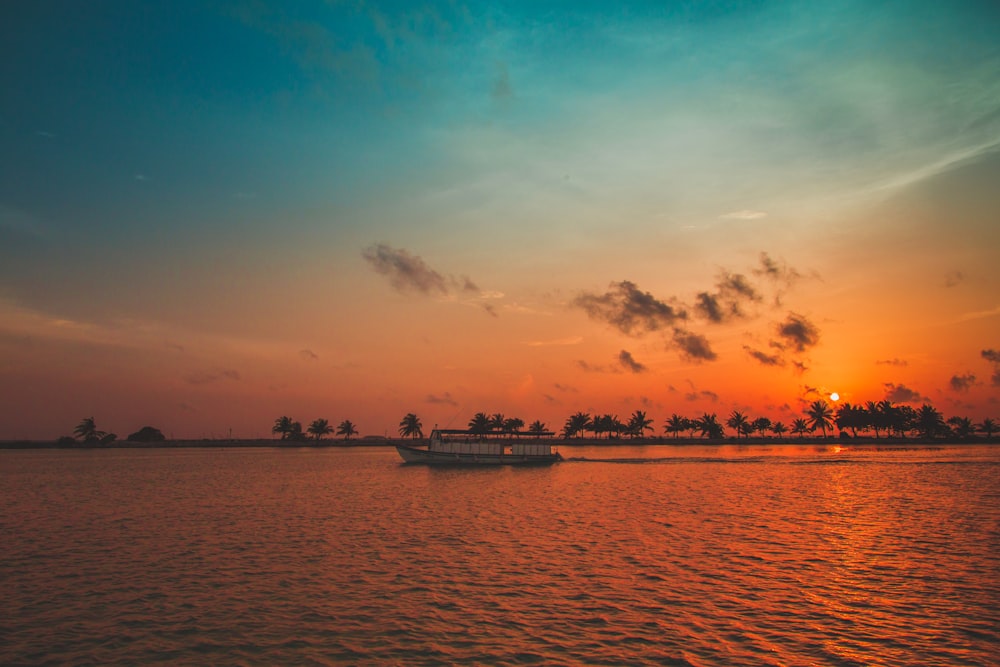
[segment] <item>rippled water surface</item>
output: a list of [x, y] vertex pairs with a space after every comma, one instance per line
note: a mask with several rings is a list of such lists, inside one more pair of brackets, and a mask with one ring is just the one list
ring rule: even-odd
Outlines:
[[211, 449], [0, 452], [0, 664], [325, 664], [1000, 665], [1000, 447], [850, 448], [786, 446], [563, 448], [564, 456], [590, 459], [531, 469], [436, 469], [401, 465], [394, 449]]

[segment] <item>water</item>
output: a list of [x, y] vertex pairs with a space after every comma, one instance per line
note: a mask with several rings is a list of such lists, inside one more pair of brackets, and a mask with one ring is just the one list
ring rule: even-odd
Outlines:
[[536, 469], [436, 469], [401, 465], [392, 449], [0, 451], [0, 664], [62, 665], [183, 664], [326, 664], [975, 665], [1000, 665], [1000, 447], [850, 448], [787, 446], [709, 447], [562, 448], [564, 456], [594, 459], [650, 459], [646, 463], [573, 461]]

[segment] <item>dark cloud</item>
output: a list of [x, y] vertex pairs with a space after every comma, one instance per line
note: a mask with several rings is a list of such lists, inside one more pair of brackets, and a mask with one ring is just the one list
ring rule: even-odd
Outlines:
[[886, 360], [877, 360], [875, 365], [885, 365], [899, 367], [904, 367], [908, 365], [907, 361], [897, 358]]
[[565, 392], [577, 393], [578, 391], [576, 388], [556, 383], [552, 386], [558, 391]]
[[753, 270], [753, 274], [772, 280], [789, 284], [798, 281], [802, 276], [793, 268], [788, 267], [785, 262], [772, 259], [766, 252], [761, 252], [759, 256], [759, 266]]
[[319, 356], [312, 351], [307, 349], [299, 350], [299, 356], [304, 360], [309, 361], [313, 361], [318, 360]]
[[785, 362], [779, 355], [769, 355], [762, 351], [754, 349], [748, 346], [744, 346], [744, 350], [753, 358], [755, 359], [763, 365], [770, 366], [783, 366]]
[[620, 363], [624, 368], [633, 373], [641, 373], [647, 370], [646, 366], [636, 361], [633, 357], [631, 353], [625, 350], [621, 350], [618, 358]]
[[225, 380], [239, 381], [241, 377], [238, 371], [230, 369], [221, 369], [216, 371], [193, 373], [183, 377], [186, 382], [193, 385], [204, 385]]
[[744, 316], [741, 306], [742, 302], [757, 302], [761, 300], [761, 296], [753, 285], [741, 274], [732, 274], [723, 270], [716, 283], [716, 289], [715, 293], [701, 292], [697, 294], [694, 309], [698, 315], [713, 323], [720, 323], [731, 318], [738, 318]]
[[731, 274], [724, 271], [720, 276], [717, 285], [720, 293], [727, 296], [745, 299], [752, 301], [761, 301], [761, 296], [757, 291], [742, 274]]
[[572, 305], [582, 309], [593, 319], [608, 323], [628, 335], [637, 335], [666, 328], [687, 317], [684, 311], [658, 299], [649, 293], [640, 291], [630, 280], [610, 284], [609, 290], [603, 294], [582, 294], [573, 301]]
[[973, 374], [960, 375], [962, 376], [956, 375], [950, 379], [950, 386], [953, 391], [960, 392], [967, 392], [975, 383], [976, 378]]
[[1000, 387], [1000, 368], [997, 368], [991, 377], [991, 383], [993, 386]]
[[385, 244], [378, 243], [365, 249], [362, 256], [378, 273], [388, 277], [392, 286], [402, 292], [416, 291], [424, 294], [437, 293], [448, 294], [447, 282], [441, 274], [431, 268], [418, 256], [412, 255], [404, 249], [395, 249]]
[[795, 352], [803, 352], [808, 348], [816, 345], [819, 340], [819, 330], [803, 316], [790, 312], [785, 321], [778, 325], [777, 332], [784, 345], [791, 347]]
[[433, 394], [428, 395], [425, 400], [426, 403], [435, 404], [442, 404], [457, 407], [458, 403], [453, 398], [449, 392], [445, 392], [441, 397]]
[[681, 351], [683, 358], [695, 361], [714, 360], [718, 357], [712, 350], [708, 341], [703, 335], [693, 333], [679, 328], [675, 328], [673, 334], [673, 342]]
[[950, 288], [954, 287], [964, 282], [965, 276], [962, 271], [956, 270], [948, 272], [945, 276], [945, 287]]
[[495, 307], [491, 304], [487, 303], [483, 303], [482, 308], [490, 315], [495, 318], [500, 317], [496, 311]]
[[725, 318], [725, 313], [721, 305], [717, 296], [704, 292], [700, 292], [696, 297], [696, 302], [693, 309], [700, 315], [711, 322], [716, 323], [722, 322]]
[[896, 403], [908, 403], [925, 401], [928, 400], [918, 392], [911, 389], [902, 384], [898, 385], [891, 383], [885, 383], [886, 394], [885, 398], [891, 402]]
[[457, 283], [462, 291], [477, 293], [480, 291], [479, 287], [467, 276], [462, 275]]
[[707, 399], [714, 403], [719, 399], [718, 395], [714, 392], [706, 390], [704, 390], [697, 392], [693, 391], [685, 394], [685, 400], [692, 402], [703, 399]]
[[988, 361], [995, 363], [1000, 363], [1000, 351], [992, 349], [986, 349], [981, 351], [981, 356]]

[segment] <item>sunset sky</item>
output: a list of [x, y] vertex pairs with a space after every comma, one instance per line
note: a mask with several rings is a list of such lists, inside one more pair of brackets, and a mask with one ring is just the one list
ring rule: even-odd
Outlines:
[[0, 439], [58, 437], [87, 417], [122, 437], [148, 423], [175, 437], [268, 437], [275, 418], [352, 420], [363, 435], [394, 433], [403, 414], [415, 411], [425, 426], [463, 427], [478, 410], [541, 421], [558, 430], [571, 412], [648, 413], [660, 431], [667, 416], [740, 411], [789, 423], [810, 402], [836, 391], [844, 401], [932, 402], [945, 416], [1000, 417], [1000, 7], [994, 2], [832, 2], [498, 3], [183, 1], [159, 3], [4, 2], [0, 19]]

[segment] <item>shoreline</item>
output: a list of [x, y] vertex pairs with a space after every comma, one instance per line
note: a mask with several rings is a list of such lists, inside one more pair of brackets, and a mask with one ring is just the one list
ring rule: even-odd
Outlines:
[[[149, 449], [216, 448], [332, 449], [348, 449], [362, 447], [393, 447], [399, 444], [426, 444], [426, 439], [370, 437], [355, 440], [285, 441], [270, 439], [179, 439], [156, 442], [117, 441], [110, 443], [63, 443], [56, 441], [32, 440], [0, 440], [0, 450], [35, 450], [39, 449], [64, 450]], [[724, 438], [718, 439], [662, 437], [635, 439], [596, 439], [592, 438], [546, 439], [545, 442], [558, 447], [604, 447], [609, 448], [643, 446], [712, 446], [735, 445], [799, 446], [908, 445], [979, 444], [997, 444], [1000, 440], [975, 436], [963, 439], [947, 438], [942, 439], [908, 438], [841, 437], [832, 435], [825, 438], [820, 436], [800, 438]], [[519, 440], [503, 438], [503, 442]]]

